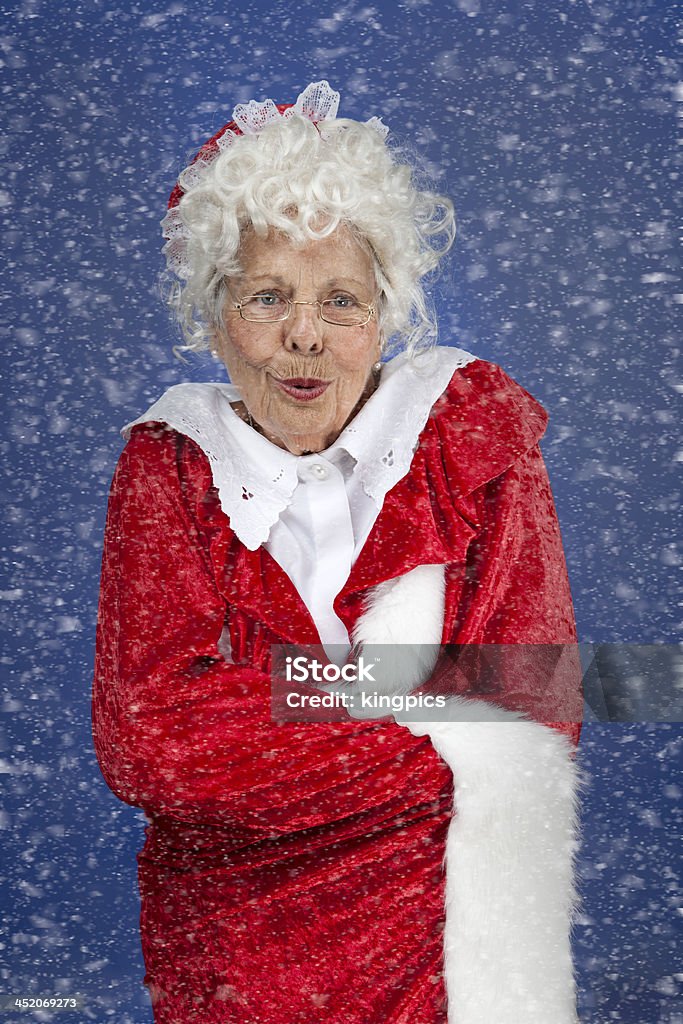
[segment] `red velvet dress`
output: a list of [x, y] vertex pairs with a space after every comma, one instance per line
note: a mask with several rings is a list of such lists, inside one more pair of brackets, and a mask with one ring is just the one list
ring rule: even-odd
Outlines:
[[[446, 838], [455, 814], [453, 773], [429, 740], [390, 719], [277, 724], [270, 715], [270, 646], [279, 643], [321, 643], [315, 624], [289, 578], [263, 547], [251, 552], [235, 536], [219, 502], [207, 458], [195, 442], [161, 423], [136, 426], [116, 468], [109, 501], [103, 558], [93, 699], [94, 744], [105, 779], [118, 798], [144, 809], [150, 820], [143, 850], [138, 854], [142, 945], [156, 1024], [438, 1024], [460, 1020], [457, 1005], [448, 1004], [443, 968]], [[573, 644], [576, 633], [559, 527], [538, 441], [548, 420], [541, 406], [494, 364], [477, 359], [456, 372], [422, 431], [409, 473], [391, 489], [365, 545], [334, 605], [351, 634], [374, 587], [424, 565], [445, 566], [446, 592], [441, 641], [453, 644]], [[572, 722], [546, 723], [578, 743], [580, 711]], [[233, 660], [226, 661], [218, 647], [224, 624], [229, 630]], [[577, 691], [554, 697], [577, 708]], [[491, 698], [505, 708], [505, 688]], [[523, 691], [515, 694], [515, 708], [525, 704]]]

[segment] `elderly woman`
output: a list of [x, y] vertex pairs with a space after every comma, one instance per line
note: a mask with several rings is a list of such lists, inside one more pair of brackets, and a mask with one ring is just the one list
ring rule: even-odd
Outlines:
[[[336, 117], [339, 96], [321, 81], [310, 85], [292, 105], [242, 104], [178, 178], [164, 223], [167, 260], [180, 281], [170, 297], [190, 348], [210, 347], [227, 369], [231, 383], [179, 384], [121, 432], [127, 440], [112, 481], [105, 534], [93, 699], [94, 744], [105, 779], [118, 798], [144, 809], [149, 823], [139, 863], [142, 945], [156, 1024], [438, 1024], [568, 1024], [577, 1020], [570, 936], [577, 900], [574, 871], [581, 770], [574, 760], [581, 719], [580, 677], [570, 656], [577, 635], [559, 528], [539, 442], [548, 421], [544, 409], [499, 367], [457, 348], [434, 346], [435, 327], [420, 283], [454, 240], [450, 200], [417, 188], [410, 167], [377, 117], [365, 123]], [[311, 721], [281, 721], [271, 709], [274, 655], [283, 645], [310, 645], [338, 665], [358, 665], [359, 652], [383, 644], [382, 692], [446, 695], [443, 714], [337, 712]], [[298, 692], [322, 693], [312, 682]]]

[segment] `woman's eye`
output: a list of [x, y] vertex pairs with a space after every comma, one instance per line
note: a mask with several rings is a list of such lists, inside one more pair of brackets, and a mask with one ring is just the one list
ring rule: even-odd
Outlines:
[[343, 309], [344, 308], [350, 308], [356, 304], [356, 300], [352, 296], [344, 295], [339, 295], [330, 300], [330, 304], [337, 308]]
[[272, 306], [277, 304], [282, 299], [275, 293], [268, 292], [270, 293], [263, 293], [253, 296], [253, 298], [256, 302], [257, 305], [266, 306]]

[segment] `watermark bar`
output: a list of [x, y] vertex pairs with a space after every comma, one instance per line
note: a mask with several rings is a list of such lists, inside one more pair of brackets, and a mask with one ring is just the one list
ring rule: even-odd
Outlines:
[[339, 721], [351, 719], [400, 717], [418, 721], [490, 721], [492, 709], [504, 709], [511, 717], [550, 723], [593, 721], [604, 722], [683, 722], [683, 644], [618, 644], [560, 644], [368, 645], [357, 651], [343, 645], [274, 645], [271, 649], [271, 712], [274, 722]]

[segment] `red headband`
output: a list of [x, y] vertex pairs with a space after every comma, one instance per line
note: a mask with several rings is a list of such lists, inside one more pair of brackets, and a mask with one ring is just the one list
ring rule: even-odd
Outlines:
[[[232, 119], [203, 144], [188, 166], [191, 166], [200, 159], [208, 163], [221, 151], [217, 141], [228, 131], [235, 135], [244, 134]], [[177, 181], [168, 200], [168, 209], [177, 206], [185, 192]], [[291, 103], [275, 105], [280, 114], [296, 104]]]

